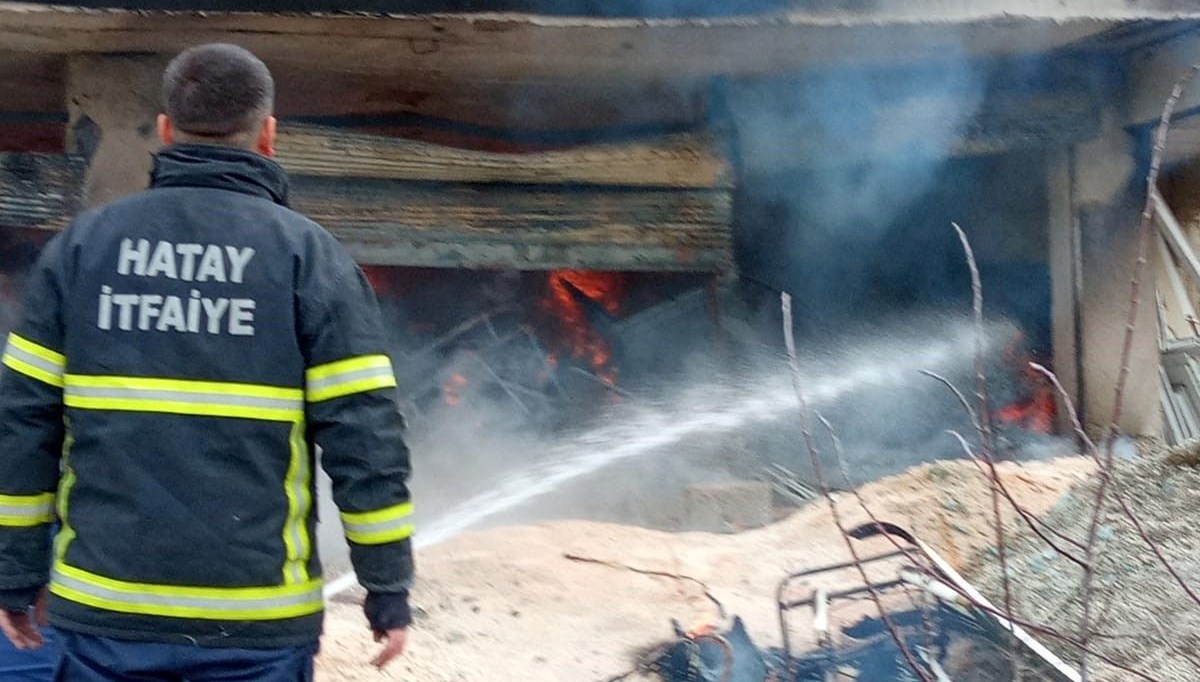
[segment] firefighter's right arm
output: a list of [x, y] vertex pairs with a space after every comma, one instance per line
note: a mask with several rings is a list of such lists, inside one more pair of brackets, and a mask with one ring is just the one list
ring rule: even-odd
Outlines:
[[308, 434], [322, 448], [322, 464], [332, 480], [334, 499], [339, 509], [357, 579], [369, 592], [365, 611], [373, 629], [380, 633], [408, 626], [410, 619], [407, 597], [413, 578], [411, 505], [407, 483], [410, 470], [409, 453], [404, 441], [404, 424], [395, 399], [395, 382], [377, 302], [367, 280], [347, 252], [325, 232], [314, 241], [298, 276], [298, 307], [301, 344], [308, 368], [306, 379]]
[[64, 440], [63, 379], [66, 367], [61, 319], [63, 243], [61, 237], [51, 241], [33, 267], [29, 277], [21, 322], [9, 337], [0, 368], [0, 610], [22, 611], [32, 604], [40, 589], [48, 582], [50, 531], [55, 518], [55, 499]]

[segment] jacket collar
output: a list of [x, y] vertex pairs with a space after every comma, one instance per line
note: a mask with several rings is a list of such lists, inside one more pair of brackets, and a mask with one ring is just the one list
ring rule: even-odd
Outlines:
[[199, 187], [223, 189], [261, 197], [286, 207], [288, 199], [288, 179], [286, 173], [276, 162], [255, 152], [228, 147], [197, 144], [178, 144], [167, 148], [155, 155], [151, 176], [151, 187]]

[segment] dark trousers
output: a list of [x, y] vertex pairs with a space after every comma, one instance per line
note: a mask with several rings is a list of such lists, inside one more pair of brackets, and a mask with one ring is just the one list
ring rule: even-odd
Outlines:
[[289, 648], [263, 649], [207, 648], [186, 645], [127, 641], [59, 631], [62, 655], [54, 678], [54, 682], [313, 682], [313, 659], [317, 651], [317, 644]]
[[42, 648], [32, 651], [20, 651], [15, 649], [6, 637], [0, 634], [0, 682], [51, 682], [58, 659], [60, 642], [56, 633], [48, 628], [41, 630], [46, 642]]

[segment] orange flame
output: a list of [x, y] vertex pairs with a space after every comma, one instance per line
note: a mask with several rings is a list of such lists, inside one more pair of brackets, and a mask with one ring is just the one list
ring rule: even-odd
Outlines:
[[467, 378], [461, 374], [456, 373], [447, 379], [444, 383], [442, 388], [444, 400], [447, 405], [454, 407], [462, 403], [461, 392], [469, 383]]
[[[617, 371], [611, 365], [611, 350], [606, 342], [588, 323], [586, 313], [582, 304], [571, 291], [572, 287], [585, 297], [599, 305], [610, 314], [619, 313], [622, 288], [622, 279], [619, 273], [569, 270], [552, 271], [548, 279], [549, 294], [542, 302], [542, 308], [559, 321], [560, 335], [572, 358], [589, 364], [598, 377], [610, 384], [615, 384]], [[556, 366], [558, 362], [557, 354], [551, 353], [546, 360], [551, 367]]]
[[1022, 374], [1026, 397], [1003, 407], [995, 412], [996, 418], [1003, 423], [1017, 426], [1038, 433], [1048, 434], [1054, 431], [1057, 412], [1057, 404], [1054, 389], [1045, 377], [1030, 367], [1029, 362], [1024, 362]]

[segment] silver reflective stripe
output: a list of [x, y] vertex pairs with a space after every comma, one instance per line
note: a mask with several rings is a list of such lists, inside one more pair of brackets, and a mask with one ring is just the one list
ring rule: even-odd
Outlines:
[[53, 501], [35, 506], [0, 504], [0, 516], [26, 516], [31, 518], [40, 517], [44, 517], [51, 514], [54, 509]]
[[371, 523], [353, 523], [343, 520], [344, 529], [347, 535], [377, 535], [394, 531], [398, 531], [412, 524], [412, 520], [410, 516], [405, 516], [396, 519]]
[[349, 372], [339, 373], [323, 378], [308, 381], [308, 390], [315, 393], [331, 387], [352, 383], [359, 380], [378, 378], [394, 378], [393, 372], [390, 366], [383, 367], [370, 367]]
[[204, 405], [251, 407], [284, 410], [302, 410], [304, 403], [300, 400], [238, 395], [230, 393], [215, 393], [127, 388], [79, 386], [68, 383], [64, 394], [69, 397], [111, 399], [125, 399], [170, 402]]
[[5, 350], [5, 355], [9, 356], [60, 378], [62, 377], [65, 371], [64, 365], [55, 363], [18, 347], [10, 337]]
[[191, 596], [172, 594], [156, 594], [148, 590], [135, 592], [123, 589], [115, 589], [80, 580], [64, 574], [56, 568], [52, 575], [53, 582], [57, 585], [106, 602], [121, 604], [162, 607], [165, 612], [172, 608], [185, 609], [209, 609], [215, 611], [236, 611], [250, 613], [266, 609], [304, 606], [322, 599], [321, 586], [315, 583], [310, 589], [294, 594], [267, 597], [247, 598], [231, 598], [216, 596]]
[[49, 523], [54, 517], [54, 502], [50, 501], [42, 504], [34, 505], [22, 505], [0, 504], [0, 525], [26, 525], [37, 525], [43, 523]]

